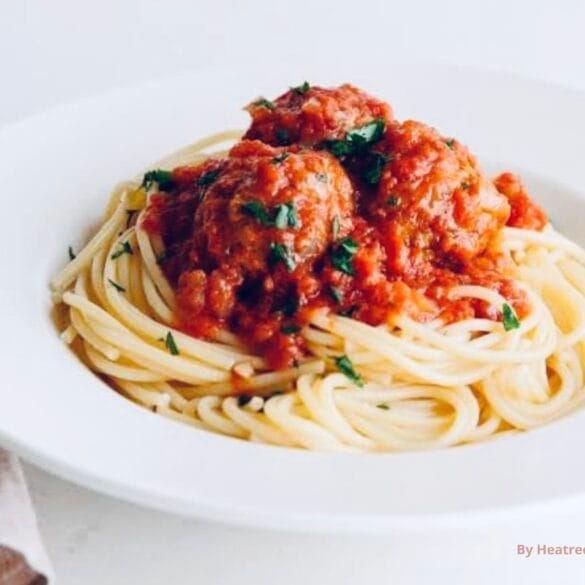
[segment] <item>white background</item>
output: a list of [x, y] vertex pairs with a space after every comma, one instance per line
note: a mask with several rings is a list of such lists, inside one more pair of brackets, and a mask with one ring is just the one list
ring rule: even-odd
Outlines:
[[[253, 62], [280, 68], [321, 58], [378, 64], [383, 77], [385, 62], [435, 62], [500, 69], [585, 89], [585, 1], [546, 1], [375, 1], [361, 0], [265, 2], [121, 0], [68, 1], [64, 0], [0, 0], [0, 126], [49, 106], [121, 85], [128, 85], [184, 71]], [[83, 490], [26, 466], [45, 539], [62, 585], [201, 583], [207, 585], [329, 583], [450, 583], [571, 584], [585, 582], [585, 557], [521, 559], [516, 553], [516, 544], [585, 545], [585, 510], [536, 518], [523, 525], [489, 527], [469, 533], [457, 532], [400, 537], [334, 537], [275, 534], [199, 523], [145, 510]]]

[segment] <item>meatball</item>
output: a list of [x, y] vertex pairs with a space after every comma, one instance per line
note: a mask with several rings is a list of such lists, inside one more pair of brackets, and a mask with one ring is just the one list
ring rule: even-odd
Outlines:
[[233, 148], [218, 177], [207, 189], [195, 212], [188, 252], [190, 269], [184, 271], [179, 278], [179, 299], [193, 311], [203, 307], [201, 289], [206, 287], [205, 305], [218, 317], [226, 318], [236, 301], [235, 291], [241, 287], [241, 297], [257, 294], [270, 294], [272, 290], [282, 291], [296, 283], [317, 258], [324, 253], [332, 240], [332, 224], [340, 236], [348, 233], [352, 226], [353, 192], [350, 182], [337, 160], [328, 153], [296, 149], [275, 148], [257, 141], [242, 141]]
[[225, 160], [210, 159], [196, 166], [185, 166], [175, 168], [172, 172], [171, 178], [165, 187], [167, 194], [155, 194], [150, 198], [149, 205], [142, 219], [141, 227], [150, 233], [158, 235], [162, 238], [165, 246], [165, 252], [159, 260], [164, 269], [166, 275], [172, 283], [176, 284], [185, 267], [191, 265], [190, 255], [191, 241], [195, 211], [210, 185], [218, 176], [227, 164]]
[[[227, 166], [218, 179], [210, 188], [196, 211], [193, 230], [194, 242], [200, 252], [203, 263], [232, 264], [249, 273], [263, 272], [268, 269], [272, 250], [276, 244], [288, 248], [295, 265], [308, 261], [323, 253], [331, 239], [331, 224], [335, 216], [346, 225], [350, 220], [353, 208], [351, 184], [337, 160], [327, 153], [301, 150], [295, 151], [271, 147], [256, 141], [244, 141], [232, 148]], [[294, 271], [283, 262], [289, 273]]]
[[401, 124], [393, 123], [388, 126], [384, 139], [376, 148], [377, 154], [383, 162], [377, 191], [366, 204], [367, 212], [377, 224], [387, 253], [387, 266], [390, 275], [419, 278], [428, 272], [431, 266], [447, 268], [456, 272], [488, 249], [508, 219], [510, 208], [506, 198], [499, 193], [479, 168], [475, 159], [464, 146], [455, 140], [442, 137], [435, 129], [415, 121], [407, 121]]
[[493, 181], [496, 189], [508, 199], [511, 207], [511, 213], [507, 223], [508, 226], [541, 231], [548, 222], [547, 216], [541, 207], [537, 203], [532, 200], [520, 178], [512, 173], [506, 172], [496, 177]]
[[244, 138], [257, 139], [272, 145], [287, 145], [299, 143], [306, 146], [316, 146], [328, 140], [343, 139], [348, 131], [378, 119], [388, 122], [392, 119], [392, 111], [388, 104], [370, 96], [352, 85], [346, 84], [331, 89], [316, 87], [311, 87], [307, 84], [298, 88], [294, 88], [282, 95], [273, 102], [262, 99], [252, 103], [247, 108], [252, 117], [252, 123]]

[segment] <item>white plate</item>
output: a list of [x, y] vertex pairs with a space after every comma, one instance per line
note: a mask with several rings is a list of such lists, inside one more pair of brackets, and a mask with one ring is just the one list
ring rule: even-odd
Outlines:
[[0, 158], [2, 162], [1, 301], [0, 439], [3, 444], [48, 469], [87, 486], [140, 503], [184, 514], [253, 525], [308, 530], [339, 531], [386, 531], [423, 529], [461, 522], [480, 523], [576, 498], [585, 492], [585, 474], [580, 445], [585, 444], [585, 412], [580, 412], [538, 430], [491, 442], [439, 451], [382, 455], [314, 453], [257, 445], [199, 431], [145, 411], [117, 394], [86, 370], [59, 340], [50, 318], [47, 281], [66, 260], [68, 244], [79, 245], [99, 218], [111, 187], [171, 150], [208, 133], [248, 122], [240, 107], [259, 93], [272, 96], [306, 78], [322, 85], [348, 80], [391, 102], [398, 118], [414, 117], [429, 122], [470, 145], [490, 170], [513, 169], [524, 173], [535, 197], [545, 204], [558, 228], [585, 244], [581, 220], [585, 211], [582, 176], [585, 147], [585, 96], [566, 89], [493, 73], [431, 67], [338, 67], [309, 66], [303, 74], [287, 71], [206, 72], [114, 92], [47, 112], [6, 128], [0, 134]]

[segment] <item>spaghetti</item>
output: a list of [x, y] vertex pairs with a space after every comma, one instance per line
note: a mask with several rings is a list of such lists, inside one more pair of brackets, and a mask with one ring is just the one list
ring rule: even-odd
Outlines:
[[[583, 374], [585, 355], [585, 250], [556, 232], [548, 223], [542, 230], [504, 226], [497, 235], [501, 253], [509, 260], [508, 273], [512, 275], [514, 299], [504, 296], [509, 288], [478, 282], [459, 281], [433, 299], [450, 307], [422, 319], [407, 310], [396, 311], [377, 324], [332, 310], [323, 303], [310, 307], [295, 331], [304, 352], [290, 364], [275, 369], [268, 354], [222, 324], [203, 338], [196, 337], [176, 318], [183, 304], [161, 260], [167, 247], [163, 237], [147, 225], [153, 199], [159, 196], [160, 182], [138, 180], [119, 185], [110, 197], [100, 229], [51, 283], [55, 302], [62, 310], [64, 323], [61, 336], [85, 364], [131, 400], [162, 415], [202, 429], [257, 442], [319, 450], [390, 451], [436, 448], [478, 441], [539, 426], [556, 419], [578, 407], [585, 397]], [[164, 171], [224, 161], [231, 155], [219, 145], [240, 139], [240, 132], [224, 132], [199, 141], [150, 167]], [[482, 307], [482, 311], [453, 318], [451, 306]]]

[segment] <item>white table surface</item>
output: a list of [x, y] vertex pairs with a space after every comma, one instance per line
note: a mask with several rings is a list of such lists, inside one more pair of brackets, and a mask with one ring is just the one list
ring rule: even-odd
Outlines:
[[[323, 55], [340, 59], [406, 62], [427, 61], [501, 69], [585, 89], [585, 2], [579, 0], [543, 1], [493, 0], [489, 2], [459, 1], [334, 1], [298, 0], [294, 2], [174, 1], [131, 1], [1, 0], [0, 5], [0, 126], [46, 107], [114, 87], [197, 68], [200, 62], [219, 67], [252, 61], [279, 68]], [[517, 544], [585, 545], [585, 507], [534, 518], [525, 524], [492, 527], [474, 531], [400, 537], [353, 537], [305, 536], [257, 531], [195, 522], [143, 509], [80, 488], [25, 465], [42, 530], [61, 585], [201, 583], [211, 585], [354, 583], [448, 583], [573, 584], [585, 582], [585, 557], [519, 557], [516, 552]]]
[[570, 585], [585, 582], [585, 556], [521, 558], [517, 553], [517, 544], [585, 545], [583, 523], [585, 508], [513, 525], [505, 525], [473, 531], [460, 531], [430, 535], [414, 535], [397, 537], [300, 535], [259, 531], [198, 522], [148, 510], [102, 496], [57, 479], [30, 466], [25, 467], [39, 515], [40, 527], [62, 585], [134, 585], [164, 585], [178, 583], [193, 583], [209, 585], [311, 585], [420, 584], [441, 583], [475, 585], [511, 584], [516, 585]]

